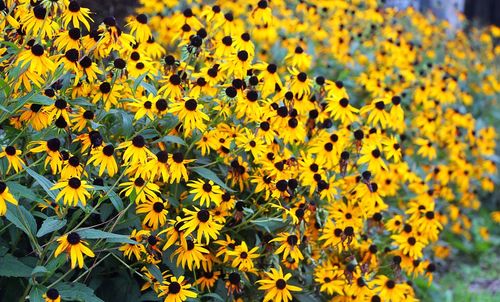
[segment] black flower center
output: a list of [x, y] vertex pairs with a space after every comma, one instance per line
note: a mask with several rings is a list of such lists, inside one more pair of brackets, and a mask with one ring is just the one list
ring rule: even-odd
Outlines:
[[181, 285], [177, 282], [173, 282], [169, 284], [168, 289], [169, 294], [178, 294], [181, 290]]
[[398, 96], [393, 96], [391, 100], [394, 105], [399, 105], [401, 102], [401, 98]]
[[78, 50], [74, 49], [69, 49], [65, 54], [65, 56], [69, 61], [74, 63], [78, 61], [79, 57], [79, 53]]
[[175, 152], [175, 154], [174, 152], [172, 156], [174, 161], [174, 162], [178, 163], [182, 163], [184, 161], [184, 157], [183, 153], [179, 152]]
[[277, 70], [277, 66], [274, 64], [269, 64], [267, 67], [267, 71], [272, 74], [274, 74]]
[[56, 108], [61, 109], [65, 109], [67, 106], [67, 102], [65, 100], [61, 99], [57, 99], [54, 104]]
[[307, 80], [307, 74], [303, 72], [300, 72], [297, 77], [299, 81], [304, 82]]
[[235, 272], [231, 272], [233, 273], [230, 273], [228, 278], [231, 284], [236, 285], [238, 285], [240, 282], [241, 278], [239, 274]]
[[144, 14], [139, 14], [136, 18], [137, 21], [142, 24], [147, 24], [148, 20], [147, 16]]
[[73, 13], [79, 12], [80, 8], [80, 6], [78, 2], [76, 1], [71, 1], [69, 4], [68, 8], [71, 12], [75, 12]]
[[386, 283], [386, 287], [390, 289], [393, 289], [395, 286], [396, 285], [394, 281], [392, 280], [388, 280]]
[[34, 7], [33, 11], [36, 18], [40, 20], [44, 20], [47, 11], [46, 10], [42, 5], [37, 5], [39, 6]]
[[223, 36], [222, 43], [226, 46], [231, 46], [232, 44], [232, 38], [229, 36], [225, 36], [224, 38]]
[[37, 44], [35, 45], [33, 45], [31, 49], [32, 54], [36, 56], [42, 56], [44, 53], [44, 49], [41, 45]]
[[384, 110], [385, 106], [385, 105], [383, 101], [379, 101], [375, 103], [375, 107], [379, 110]]
[[157, 110], [161, 112], [166, 110], [168, 106], [167, 103], [168, 102], [164, 99], [162, 98], [158, 100], [155, 104], [155, 105], [157, 109]]
[[180, 79], [179, 75], [175, 74], [171, 76], [169, 80], [172, 85], [180, 85], [181, 81], [181, 77]]
[[140, 187], [144, 186], [145, 182], [145, 180], [141, 177], [137, 177], [134, 181], [134, 185], [138, 187]]
[[114, 149], [113, 145], [110, 144], [110, 145], [105, 146], [103, 149], [103, 154], [109, 157], [113, 155], [114, 153]]
[[202, 187], [205, 192], [210, 193], [212, 190], [212, 185], [210, 183], [206, 182], [207, 183], [204, 183]]
[[196, 100], [192, 99], [190, 99], [185, 102], [185, 108], [190, 111], [195, 111], [197, 107], [197, 103]]
[[5, 182], [0, 181], [0, 194], [1, 194], [6, 190], [7, 186], [5, 183]]
[[133, 145], [138, 148], [141, 148], [145, 146], [145, 141], [143, 136], [139, 135], [138, 135], [134, 137], [132, 141]]
[[94, 118], [94, 114], [93, 111], [87, 110], [83, 113], [83, 117], [88, 120], [92, 120]]
[[294, 247], [293, 246], [297, 245], [298, 241], [298, 237], [295, 235], [291, 235], [287, 237], [287, 242], [290, 246]]
[[349, 100], [346, 98], [342, 98], [339, 102], [340, 105], [345, 108], [349, 105]]
[[286, 284], [287, 285], [285, 280], [283, 279], [278, 279], [276, 282], [276, 287], [280, 290], [282, 290], [286, 288]]
[[190, 251], [194, 249], [195, 247], [195, 245], [193, 241], [189, 239], [187, 241], [186, 239], [187, 250]]
[[67, 241], [72, 245], [76, 245], [80, 243], [80, 239], [81, 239], [79, 234], [74, 232], [73, 233], [69, 233], [67, 236]]
[[164, 204], [161, 202], [155, 202], [153, 205], [153, 210], [157, 213], [161, 213], [164, 209]]
[[237, 55], [239, 60], [242, 61], [247, 61], [248, 59], [248, 52], [244, 50], [240, 51], [239, 51]]
[[208, 221], [210, 217], [210, 213], [205, 209], [201, 209], [197, 214], [197, 219], [204, 223]]
[[57, 300], [55, 299], [59, 298], [59, 293], [55, 288], [52, 288], [48, 289], [46, 293], [46, 297], [52, 300]]
[[78, 167], [80, 163], [79, 158], [75, 156], [73, 156], [69, 158], [68, 162], [71, 166], [76, 167]]
[[71, 188], [76, 189], [80, 188], [81, 184], [81, 183], [80, 179], [76, 178], [77, 177], [73, 177], [68, 180], [68, 184]]
[[100, 84], [99, 88], [101, 92], [101, 93], [106, 94], [110, 92], [111, 91], [111, 87], [110, 83], [106, 82], [104, 82]]
[[59, 150], [61, 143], [58, 138], [52, 138], [54, 139], [49, 139], [47, 142], [47, 146], [49, 150], [54, 152]]
[[7, 146], [5, 149], [5, 153], [10, 156], [14, 156], [16, 154], [16, 150], [15, 147], [11, 146]]
[[73, 28], [68, 31], [68, 33], [69, 37], [74, 40], [76, 41], [77, 40], [81, 37], [81, 33], [80, 29], [76, 28]]

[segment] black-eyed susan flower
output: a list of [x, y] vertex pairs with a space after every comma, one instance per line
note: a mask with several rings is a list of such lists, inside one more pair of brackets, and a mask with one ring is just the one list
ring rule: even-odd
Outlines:
[[147, 226], [153, 230], [155, 230], [164, 225], [165, 225], [167, 219], [166, 216], [168, 212], [166, 208], [166, 204], [160, 199], [158, 199], [153, 201], [149, 200], [145, 202], [138, 205], [136, 211], [139, 214], [146, 214], [142, 223]]
[[184, 154], [178, 151], [172, 154], [168, 154], [169, 158], [168, 158], [167, 162], [169, 169], [170, 178], [169, 179], [170, 183], [179, 182], [182, 180], [186, 181], [189, 179], [186, 167], [186, 164], [193, 162], [195, 160], [185, 159]]
[[80, 23], [84, 25], [87, 30], [90, 30], [90, 26], [89, 21], [93, 21], [90, 16], [90, 9], [81, 7], [78, 1], [73, 0], [69, 2], [66, 10], [63, 13], [62, 19], [63, 21], [63, 25], [67, 28], [70, 22], [74, 28], [80, 28]]
[[154, 120], [156, 112], [154, 107], [156, 103], [160, 98], [160, 96], [156, 96], [156, 97], [151, 94], [147, 95], [149, 96], [144, 96], [139, 99], [138, 101], [131, 103], [128, 104], [136, 110], [137, 110], [134, 119], [138, 120], [145, 116], [147, 116], [150, 120]]
[[83, 268], [84, 262], [83, 255], [93, 258], [95, 255], [89, 247], [87, 242], [83, 241], [78, 233], [74, 232], [62, 236], [57, 239], [57, 241], [59, 244], [54, 254], [55, 258], [63, 252], [67, 253], [71, 260], [71, 268], [74, 269], [78, 265], [79, 268]]
[[207, 209], [201, 209], [194, 207], [194, 211], [184, 209], [186, 216], [183, 220], [184, 223], [180, 230], [185, 230], [185, 234], [186, 236], [196, 231], [196, 237], [198, 242], [201, 242], [203, 237], [205, 240], [205, 242], [209, 243], [211, 239], [215, 240], [223, 226], [218, 224], [214, 221], [212, 216]]
[[269, 242], [277, 242], [281, 245], [276, 249], [275, 254], [282, 254], [283, 259], [285, 259], [289, 256], [293, 258], [297, 262], [301, 262], [299, 261], [305, 258], [300, 250], [299, 246], [301, 242], [300, 237], [296, 234], [292, 233], [283, 232]]
[[256, 252], [260, 247], [256, 247], [249, 249], [247, 245], [244, 241], [240, 245], [235, 247], [233, 251], [228, 251], [226, 255], [233, 257], [233, 260], [231, 264], [234, 268], [238, 268], [241, 272], [252, 272], [254, 269], [254, 264], [253, 260], [261, 256]]
[[135, 193], [135, 200], [136, 204], [140, 204], [149, 201], [154, 201], [158, 200], [158, 195], [160, 192], [159, 186], [152, 182], [139, 176], [134, 179], [126, 182], [121, 183], [119, 186], [124, 188], [121, 192], [128, 197]]
[[13, 195], [9, 192], [9, 188], [5, 182], [0, 181], [0, 216], [4, 216], [7, 211], [7, 206], [6, 201], [17, 206], [18, 202]]
[[183, 124], [184, 131], [186, 136], [190, 135], [193, 130], [196, 129], [203, 132], [206, 128], [206, 122], [210, 118], [202, 111], [204, 106], [197, 101], [197, 100], [190, 98], [173, 103], [171, 108], [169, 110], [170, 113], [176, 115]]
[[208, 254], [210, 252], [200, 244], [196, 242], [189, 238], [182, 241], [180, 246], [176, 249], [172, 255], [172, 257], [177, 256], [176, 265], [184, 268], [187, 266], [188, 269], [191, 270], [200, 268], [200, 263], [205, 260], [204, 254]]
[[205, 181], [201, 180], [197, 180], [192, 182], [188, 183], [188, 187], [192, 188], [188, 193], [195, 194], [193, 199], [194, 201], [199, 200], [200, 205], [203, 206], [204, 204], [209, 208], [212, 202], [217, 206], [219, 206], [222, 200], [223, 190], [211, 180], [207, 180]]
[[164, 297], [164, 302], [181, 302], [186, 300], [189, 298], [196, 298], [197, 294], [194, 291], [190, 290], [192, 284], [188, 284], [184, 279], [184, 276], [180, 276], [179, 278], [173, 276], [162, 283], [159, 288], [160, 292], [158, 296], [162, 298]]
[[288, 284], [288, 280], [292, 277], [291, 273], [284, 274], [281, 266], [278, 270], [272, 267], [269, 272], [265, 272], [267, 278], [256, 281], [260, 284], [259, 290], [265, 290], [265, 295], [264, 300], [269, 300], [282, 302], [287, 302], [292, 300], [292, 292], [298, 292], [303, 290], [300, 287]]
[[96, 167], [99, 167], [98, 175], [101, 177], [105, 170], [111, 178], [117, 173], [118, 167], [114, 155], [115, 148], [110, 144], [102, 147], [96, 148], [91, 151], [91, 156], [88, 161], [88, 164], [92, 164]]
[[60, 152], [61, 142], [58, 138], [53, 138], [46, 141], [37, 141], [32, 143], [39, 145], [31, 150], [31, 152], [36, 153], [46, 153], [47, 155], [44, 162], [45, 168], [50, 162], [50, 166], [53, 174], [57, 174], [62, 168], [63, 161], [62, 156]]
[[56, 197], [56, 202], [62, 199], [65, 205], [77, 206], [79, 202], [84, 206], [86, 206], [87, 199], [91, 197], [91, 193], [87, 191], [93, 188], [93, 186], [88, 184], [87, 181], [81, 179], [77, 177], [72, 177], [65, 180], [61, 180], [52, 187], [51, 190], [62, 189]]
[[54, 288], [49, 288], [43, 295], [44, 301], [47, 302], [59, 302], [61, 301], [61, 297], [58, 290]]
[[146, 163], [149, 157], [155, 155], [147, 148], [145, 138], [141, 135], [137, 135], [130, 141], [124, 142], [119, 145], [117, 149], [121, 149], [125, 148], [123, 155], [124, 162], [127, 164], [138, 164], [138, 163], [142, 164]]
[[200, 287], [202, 291], [212, 289], [219, 278], [219, 277], [221, 273], [218, 271], [214, 271], [209, 270], [209, 271], [202, 271], [195, 283], [196, 285], [200, 285]]
[[33, 104], [26, 106], [26, 110], [23, 111], [20, 117], [20, 122], [28, 122], [35, 130], [39, 131], [47, 127], [50, 123], [47, 112], [44, 109], [42, 105], [38, 104]]
[[135, 241], [138, 243], [127, 243], [119, 247], [119, 250], [123, 252], [124, 256], [125, 256], [131, 260], [133, 256], [137, 260], [141, 260], [144, 253], [145, 255], [147, 251], [142, 243], [142, 238], [145, 234], [145, 232], [143, 231], [138, 231], [135, 229], [131, 231], [130, 238], [130, 239]]
[[30, 49], [24, 51], [19, 55], [18, 62], [22, 66], [28, 66], [28, 70], [37, 74], [41, 75], [46, 73], [55, 69], [55, 63], [49, 58], [48, 54], [42, 45], [38, 44], [34, 44]]
[[0, 152], [0, 158], [6, 157], [5, 158], [7, 159], [8, 163], [8, 167], [6, 173], [8, 173], [12, 167], [16, 173], [23, 169], [23, 165], [25, 165], [25, 163], [22, 158], [20, 158], [22, 151], [15, 148], [15, 146], [7, 146], [5, 147], [4, 147], [2, 152]]
[[386, 276], [380, 274], [372, 283], [376, 286], [378, 286], [377, 292], [379, 292], [379, 295], [382, 300], [399, 301], [403, 301], [405, 297], [405, 287], [408, 286], [403, 283], [398, 283], [394, 280], [390, 279]]
[[137, 42], [145, 42], [149, 40], [149, 39], [152, 35], [151, 30], [148, 25], [148, 17], [144, 14], [140, 14], [135, 17], [136, 18], [131, 18], [130, 22], [125, 26], [130, 27], [130, 34], [134, 36]]

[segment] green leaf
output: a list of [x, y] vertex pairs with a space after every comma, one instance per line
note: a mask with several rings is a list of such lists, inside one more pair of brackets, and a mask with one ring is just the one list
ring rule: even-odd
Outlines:
[[49, 272], [48, 271], [47, 268], [43, 266], [36, 266], [33, 270], [31, 274], [31, 276], [44, 275]]
[[43, 95], [37, 94], [32, 97], [30, 101], [32, 103], [43, 105], [50, 105], [54, 104], [54, 100], [48, 97]]
[[211, 298], [207, 300], [214, 301], [220, 301], [224, 302], [225, 301], [221, 296], [216, 293], [208, 293], [201, 296], [200, 297], [201, 299], [205, 298], [205, 301], [207, 298]]
[[51, 190], [51, 188], [54, 184], [46, 178], [33, 170], [27, 167], [25, 167], [25, 169], [29, 175], [33, 177], [42, 187], [49, 196], [54, 200], [55, 200], [57, 195], [59, 192], [59, 190]]
[[93, 229], [84, 229], [82, 230], [78, 230], [77, 232], [82, 238], [89, 239], [105, 239], [109, 242], [124, 243], [137, 244], [137, 242], [131, 239], [130, 238], [130, 237], [126, 235], [116, 234], [99, 230]]
[[337, 78], [337, 80], [341, 81], [347, 79], [348, 75], [349, 75], [350, 71], [349, 69], [345, 69], [343, 70], [339, 73], [339, 74]]
[[18, 183], [19, 182], [8, 181], [6, 183], [9, 189], [15, 197], [23, 197], [33, 201], [39, 199], [29, 188]]
[[47, 288], [41, 285], [35, 285], [32, 289], [29, 294], [29, 301], [32, 302], [44, 302], [45, 300], [43, 297], [43, 296], [47, 290]]
[[97, 190], [101, 190], [107, 193], [107, 197], [111, 202], [116, 210], [119, 211], [123, 210], [124, 209], [124, 205], [122, 200], [115, 192], [111, 190], [111, 187], [107, 186], [94, 186], [94, 189]]
[[35, 219], [32, 214], [21, 205], [17, 206], [9, 203], [7, 206], [8, 209], [5, 217], [17, 227], [28, 235], [33, 234], [33, 235], [37, 232], [37, 227]]
[[163, 281], [163, 276], [161, 271], [157, 265], [153, 264], [146, 264], [146, 266], [149, 272], [154, 276], [156, 280], [161, 281], [159, 282]]
[[132, 89], [134, 93], [135, 93], [135, 92], [141, 83], [148, 74], [149, 73], [145, 73], [136, 78], [133, 84]]
[[281, 220], [283, 219], [277, 218], [260, 218], [262, 219], [252, 220], [251, 223], [262, 228], [267, 231], [271, 233], [276, 230], [285, 226], [286, 226], [286, 223]]
[[50, 217], [43, 221], [42, 225], [37, 233], [37, 237], [41, 237], [45, 235], [56, 231], [60, 229], [65, 226], [67, 222], [66, 219], [61, 220], [57, 217]]
[[56, 285], [55, 287], [59, 292], [60, 295], [63, 300], [71, 301], [94, 302], [105, 302], [97, 297], [92, 289], [81, 283], [74, 283], [64, 282]]
[[163, 137], [156, 141], [155, 142], [163, 141], [164, 142], [169, 142], [182, 145], [187, 146], [186, 142], [181, 138], [176, 136], [167, 135]]
[[195, 172], [204, 178], [214, 181], [217, 184], [223, 188], [227, 191], [231, 192], [235, 192], [235, 191], [228, 187], [214, 172], [206, 168], [200, 167], [194, 167], [189, 169]]
[[317, 297], [312, 293], [302, 292], [298, 293], [294, 293], [293, 295], [295, 299], [300, 302], [319, 302], [323, 299], [321, 299]]
[[33, 269], [28, 266], [10, 254], [6, 254], [6, 255], [0, 258], [0, 276], [9, 277], [30, 277]]

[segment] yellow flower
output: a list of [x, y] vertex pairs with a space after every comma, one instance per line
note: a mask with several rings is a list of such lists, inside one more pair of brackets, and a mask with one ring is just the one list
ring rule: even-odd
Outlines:
[[197, 294], [190, 289], [191, 285], [186, 283], [184, 280], [184, 276], [180, 276], [179, 278], [172, 276], [163, 282], [163, 284], [159, 286], [160, 292], [159, 297], [164, 297], [164, 302], [180, 302], [184, 301], [189, 298], [196, 298]]
[[61, 302], [61, 297], [57, 289], [53, 288], [49, 288], [43, 295], [44, 301], [47, 302]]
[[234, 257], [231, 265], [236, 268], [237, 268], [241, 271], [246, 272], [254, 270], [254, 264], [252, 259], [258, 258], [260, 255], [257, 253], [258, 247], [255, 247], [249, 250], [245, 241], [242, 241], [241, 245], [237, 246], [233, 251], [228, 251], [226, 255]]
[[8, 173], [12, 167], [16, 173], [17, 173], [23, 169], [23, 165], [25, 165], [25, 162], [19, 157], [22, 153], [22, 151], [20, 150], [16, 150], [15, 146], [6, 146], [0, 154], [0, 158], [6, 157], [8, 162], [8, 167], [6, 173]]
[[283, 274], [281, 266], [278, 270], [271, 268], [269, 272], [265, 272], [267, 278], [256, 281], [260, 284], [259, 290], [265, 290], [265, 295], [264, 300], [268, 301], [287, 302], [292, 300], [292, 296], [291, 292], [295, 292], [302, 291], [300, 287], [288, 284], [288, 280], [292, 277], [292, 273]]
[[219, 206], [222, 200], [222, 196], [223, 192], [219, 186], [214, 184], [213, 180], [205, 181], [201, 180], [197, 180], [190, 183], [188, 183], [188, 187], [193, 188], [188, 192], [195, 195], [193, 199], [194, 201], [199, 200], [201, 207], [205, 204], [209, 208], [212, 201], [216, 206]]
[[187, 216], [183, 219], [184, 225], [179, 230], [185, 230], [185, 234], [186, 236], [192, 233], [196, 230], [197, 234], [197, 241], [201, 242], [203, 236], [208, 245], [211, 239], [217, 239], [220, 230], [222, 229], [223, 225], [218, 224], [214, 221], [212, 216], [209, 211], [205, 209], [200, 209], [194, 206], [195, 212], [187, 209], [183, 209]]
[[84, 263], [83, 256], [84, 254], [91, 258], [95, 256], [91, 249], [86, 246], [89, 244], [82, 240], [79, 234], [75, 232], [73, 232], [62, 236], [57, 239], [59, 243], [54, 255], [56, 257], [64, 252], [67, 253], [71, 260], [71, 268], [74, 269], [78, 265], [79, 268], [83, 268]]
[[4, 216], [7, 212], [7, 208], [6, 201], [16, 205], [19, 203], [9, 191], [9, 189], [5, 183], [5, 182], [0, 181], [0, 216]]
[[56, 201], [63, 199], [64, 204], [72, 206], [77, 206], [78, 202], [81, 202], [82, 206], [86, 206], [87, 199], [91, 197], [91, 193], [88, 192], [88, 189], [92, 189], [93, 187], [87, 184], [86, 180], [82, 180], [77, 177], [73, 177], [66, 180], [61, 180], [50, 189], [53, 190], [62, 189], [56, 197]]

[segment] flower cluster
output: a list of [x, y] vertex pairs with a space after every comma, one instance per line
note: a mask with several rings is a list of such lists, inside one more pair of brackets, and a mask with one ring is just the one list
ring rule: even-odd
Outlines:
[[[169, 302], [201, 297], [240, 300], [282, 301], [337, 298], [341, 301], [413, 301], [417, 298], [411, 280], [420, 276], [431, 281], [440, 261], [453, 251], [440, 236], [444, 231], [471, 238], [471, 213], [480, 207], [479, 192], [494, 190], [496, 133], [474, 108], [493, 103], [500, 90], [498, 70], [493, 67], [500, 48], [493, 43], [500, 35], [499, 28], [450, 33], [447, 24], [413, 10], [398, 11], [381, 6], [375, 1], [332, 1], [234, 0], [208, 5], [201, 1], [142, 0], [136, 14], [122, 24], [113, 17], [92, 21], [92, 14], [75, 0], [1, 1], [1, 74], [2, 177], [0, 184], [0, 213], [27, 234], [35, 266], [46, 268], [42, 277], [34, 277], [25, 292], [35, 296], [42, 290], [46, 301], [61, 301], [59, 285], [65, 281], [82, 282], [111, 258], [138, 275], [142, 292]], [[86, 269], [70, 276], [70, 268]], [[0, 229], [2, 239], [11, 225]]]

